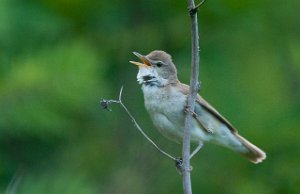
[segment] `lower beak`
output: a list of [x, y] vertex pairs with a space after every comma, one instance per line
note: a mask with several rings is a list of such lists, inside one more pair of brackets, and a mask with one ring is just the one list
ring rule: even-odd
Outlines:
[[128, 61], [131, 63], [138, 66], [139, 67], [150, 67], [152, 66], [149, 60], [144, 56], [136, 52], [133, 52], [133, 54], [137, 56], [143, 63], [132, 61]]

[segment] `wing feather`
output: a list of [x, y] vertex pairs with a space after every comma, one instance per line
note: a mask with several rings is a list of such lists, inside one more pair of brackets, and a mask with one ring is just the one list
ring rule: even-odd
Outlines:
[[[198, 104], [205, 109], [214, 116], [227, 126], [232, 132], [237, 133], [237, 131], [229, 121], [224, 117], [212, 106], [206, 101], [198, 94], [197, 93], [196, 103]], [[185, 84], [179, 83], [177, 84], [180, 84], [179, 87], [182, 93], [188, 95], [189, 91], [189, 86]]]

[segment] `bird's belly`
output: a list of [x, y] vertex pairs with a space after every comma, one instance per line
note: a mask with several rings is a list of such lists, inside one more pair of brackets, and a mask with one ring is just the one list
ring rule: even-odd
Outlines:
[[146, 105], [148, 111], [152, 119], [155, 126], [156, 126], [160, 133], [161, 133], [166, 137], [176, 142], [181, 142], [183, 136], [184, 122], [184, 106], [179, 106], [171, 102], [167, 102], [161, 101], [163, 102], [158, 103], [150, 108]]
[[[156, 87], [152, 87], [148, 88], [144, 87], [143, 89], [145, 106], [155, 126], [159, 131], [163, 135], [168, 138], [176, 142], [182, 142], [183, 135], [185, 126], [185, 117], [184, 108], [186, 105], [186, 95], [183, 95], [175, 90], [171, 90], [166, 93], [161, 89]], [[191, 128], [191, 142], [207, 141], [211, 140], [212, 136], [203, 129], [202, 130], [194, 118], [192, 119]]]
[[[159, 131], [163, 135], [169, 139], [179, 143], [182, 142], [182, 138], [184, 133], [185, 123], [185, 117], [184, 108], [186, 105], [186, 95], [182, 95], [173, 88], [166, 92], [166, 91], [158, 87], [143, 87], [144, 97], [145, 106], [150, 115], [155, 126]], [[191, 128], [191, 141], [197, 143], [201, 141], [206, 142], [210, 142], [228, 147], [230, 148], [240, 146], [240, 141], [234, 136], [229, 128], [213, 115], [205, 109], [200, 109], [197, 113], [206, 127], [211, 128], [214, 134], [207, 133], [206, 129], [202, 129], [196, 119], [192, 119]]]
[[180, 143], [182, 139], [183, 134], [182, 125], [181, 123], [178, 123], [171, 120], [165, 115], [160, 113], [156, 113], [152, 114], [150, 112], [151, 117], [156, 128], [157, 128], [160, 133], [169, 139], [174, 141], [178, 143]]
[[166, 137], [174, 141], [179, 142], [182, 140], [184, 125], [184, 107], [186, 103], [186, 96], [179, 93], [174, 90], [170, 92], [166, 93], [159, 88], [143, 88], [144, 94], [145, 106], [150, 115], [153, 122], [155, 126], [159, 131], [161, 133]]
[[[183, 109], [178, 111], [176, 115], [174, 112], [170, 113], [166, 112], [162, 113], [154, 112], [149, 111], [151, 117], [155, 126], [159, 131], [160, 133], [169, 139], [174, 141], [178, 143], [182, 142], [183, 134], [184, 134], [185, 122], [185, 115]], [[203, 129], [202, 130], [196, 121], [196, 120], [192, 119], [191, 128], [191, 141], [194, 142], [198, 143], [200, 141], [210, 141], [213, 137]]]

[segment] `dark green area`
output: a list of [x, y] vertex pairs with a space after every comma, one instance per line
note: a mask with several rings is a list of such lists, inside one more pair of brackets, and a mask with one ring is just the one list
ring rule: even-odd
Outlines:
[[[181, 146], [166, 140], [155, 130], [144, 108], [142, 93], [136, 81], [137, 68], [127, 61], [136, 59], [131, 51], [138, 51], [145, 54], [157, 48], [171, 53], [178, 68], [180, 79], [185, 83], [189, 82], [190, 66], [190, 20], [187, 13], [187, 2], [183, 0], [120, 1], [46, 0], [36, 1], [0, 0], [0, 193], [4, 193], [11, 183], [13, 194], [94, 194], [98, 193], [147, 194], [159, 193], [166, 194], [182, 193], [181, 178], [176, 171], [173, 163], [158, 153], [137, 131], [123, 110], [116, 105], [112, 106], [113, 112], [107, 112], [99, 107], [100, 98], [117, 98], [120, 87], [124, 84], [123, 101], [142, 126], [158, 144], [174, 155], [179, 156], [181, 152]], [[201, 94], [238, 128], [240, 133], [267, 152], [268, 158], [262, 164], [254, 165], [238, 155], [222, 147], [206, 144], [201, 151], [191, 162], [193, 166], [192, 181], [194, 193], [255, 194], [300, 194], [300, 39], [299, 0], [281, 1], [257, 1], [218, 0], [206, 2], [199, 15], [201, 54], [200, 78], [202, 82]]]

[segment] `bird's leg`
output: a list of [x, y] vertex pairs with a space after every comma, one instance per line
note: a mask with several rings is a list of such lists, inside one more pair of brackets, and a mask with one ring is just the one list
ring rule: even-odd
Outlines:
[[193, 152], [191, 153], [190, 158], [191, 160], [192, 158], [195, 154], [199, 152], [199, 150], [203, 147], [204, 143], [203, 145], [202, 141], [199, 141], [199, 142], [197, 146]]
[[213, 134], [213, 130], [211, 128], [207, 128], [202, 122], [199, 118], [198, 114], [193, 111], [190, 110], [189, 107], [186, 106], [184, 110], [185, 114], [186, 113], [190, 112], [192, 115], [196, 120], [203, 130], [208, 133]]

